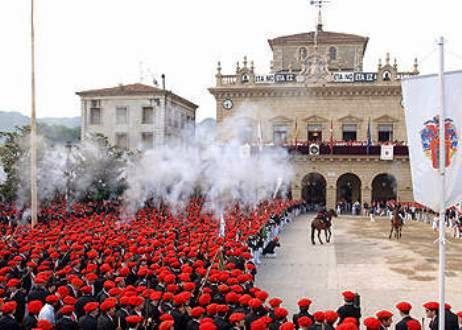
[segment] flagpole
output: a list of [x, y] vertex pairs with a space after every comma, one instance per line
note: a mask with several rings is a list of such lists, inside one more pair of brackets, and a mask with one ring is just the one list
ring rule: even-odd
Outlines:
[[31, 96], [32, 100], [31, 117], [31, 130], [30, 134], [31, 152], [31, 168], [30, 172], [31, 186], [31, 227], [33, 228], [37, 223], [37, 203], [38, 205], [37, 196], [37, 175], [36, 160], [37, 156], [36, 143], [37, 138], [36, 135], [36, 98], [35, 75], [35, 46], [34, 13], [34, 0], [31, 0], [31, 70]]
[[440, 55], [439, 72], [440, 105], [439, 114], [439, 168], [441, 180], [440, 181], [440, 199], [439, 232], [439, 330], [445, 330], [445, 210], [446, 212], [445, 203], [445, 178], [446, 156], [445, 133], [445, 95], [444, 72], [444, 38], [440, 37], [438, 43]]

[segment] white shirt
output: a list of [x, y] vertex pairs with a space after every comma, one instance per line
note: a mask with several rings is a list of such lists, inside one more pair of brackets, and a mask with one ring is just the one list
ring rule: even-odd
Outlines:
[[53, 324], [55, 324], [55, 319], [54, 308], [50, 304], [46, 303], [42, 308], [40, 311], [38, 316], [38, 320], [46, 320], [52, 323]]

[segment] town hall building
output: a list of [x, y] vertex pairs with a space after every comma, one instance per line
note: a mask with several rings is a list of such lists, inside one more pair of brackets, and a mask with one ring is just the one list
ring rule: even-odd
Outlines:
[[217, 129], [230, 119], [239, 122], [239, 129], [220, 133], [223, 139], [238, 139], [243, 143], [255, 143], [261, 138], [266, 145], [280, 145], [289, 150], [295, 174], [291, 187], [292, 198], [302, 198], [310, 203], [332, 207], [341, 202], [348, 204], [390, 200], [413, 201], [410, 169], [400, 79], [418, 74], [417, 58], [413, 67], [404, 72], [399, 70], [396, 59], [392, 60], [388, 53], [383, 61], [379, 60], [377, 68], [371, 71], [364, 71], [363, 62], [369, 38], [357, 35], [325, 31], [319, 23], [313, 32], [290, 35], [268, 40], [273, 56], [269, 75], [257, 73], [253, 62], [249, 63], [247, 59], [237, 63], [235, 73], [223, 73], [219, 62], [216, 75], [216, 86], [209, 89], [216, 100]]

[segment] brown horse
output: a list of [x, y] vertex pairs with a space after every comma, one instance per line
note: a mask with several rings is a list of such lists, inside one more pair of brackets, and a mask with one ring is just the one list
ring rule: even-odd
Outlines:
[[312, 220], [311, 225], [311, 241], [314, 246], [315, 244], [315, 231], [317, 231], [318, 241], [319, 239], [320, 244], [324, 244], [321, 238], [321, 231], [324, 231], [327, 243], [329, 243], [332, 235], [331, 228], [332, 224], [331, 221], [332, 217], [337, 217], [337, 213], [332, 209], [330, 209], [325, 216], [319, 214]]
[[389, 239], [391, 239], [393, 234], [394, 231], [395, 233], [395, 237], [396, 239], [400, 239], [403, 225], [403, 221], [400, 216], [399, 213], [399, 209], [397, 208], [396, 207], [393, 211], [391, 222], [391, 228], [389, 236]]

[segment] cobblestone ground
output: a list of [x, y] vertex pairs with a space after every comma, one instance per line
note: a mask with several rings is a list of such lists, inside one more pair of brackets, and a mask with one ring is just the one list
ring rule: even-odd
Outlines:
[[[285, 227], [280, 237], [282, 247], [278, 250], [276, 258], [267, 258], [262, 260], [257, 277], [257, 285], [270, 293], [270, 297], [281, 297], [284, 301], [284, 306], [292, 312], [297, 310], [296, 302], [300, 297], [307, 296], [313, 300], [312, 311], [331, 309], [335, 309], [342, 303], [341, 292], [345, 290], [357, 291], [361, 296], [363, 316], [369, 316], [381, 309], [390, 309], [395, 313], [395, 303], [405, 299], [414, 305], [413, 315], [419, 319], [425, 315], [421, 306], [425, 301], [438, 299], [438, 245], [433, 243], [438, 235], [426, 224], [411, 222], [404, 227], [402, 240], [388, 240], [389, 222], [383, 219], [372, 222], [365, 218], [339, 217], [334, 220], [334, 238], [330, 244], [312, 246], [308, 240], [308, 231], [311, 215], [297, 217], [294, 222]], [[462, 252], [462, 240], [449, 239], [447, 246], [447, 300], [456, 312], [462, 309]]]

